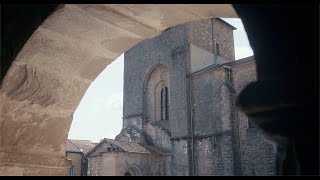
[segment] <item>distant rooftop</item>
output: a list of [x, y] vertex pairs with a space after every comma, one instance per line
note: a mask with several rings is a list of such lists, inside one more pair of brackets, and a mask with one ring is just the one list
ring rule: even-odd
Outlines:
[[124, 151], [129, 152], [146, 153], [151, 153], [143, 147], [136, 143], [132, 143], [123, 141], [118, 141], [110, 139], [105, 138], [105, 140], [123, 149]]
[[254, 56], [250, 56], [248, 57], [247, 57], [237, 60], [229, 62], [222, 64], [220, 65], [224, 66], [237, 67], [235, 66], [243, 65], [249, 63], [254, 63], [255, 61], [255, 60]]
[[111, 151], [114, 152], [126, 152], [137, 153], [156, 154], [160, 154], [164, 155], [167, 153], [164, 153], [160, 150], [155, 147], [153, 147], [146, 145], [135, 143], [128, 142], [122, 141], [117, 141], [112, 139], [104, 138], [104, 139], [87, 153], [86, 155], [93, 156], [94, 156], [98, 155], [102, 153], [106, 153], [111, 152], [106, 149], [99, 150], [99, 152], [94, 152], [98, 147], [104, 143], [109, 143], [113, 145], [118, 147], [118, 150], [116, 151]]
[[89, 140], [78, 140], [68, 139], [66, 146], [66, 151], [69, 152], [81, 152], [85, 154], [91, 150], [91, 149], [95, 147], [95, 143], [94, 143]]

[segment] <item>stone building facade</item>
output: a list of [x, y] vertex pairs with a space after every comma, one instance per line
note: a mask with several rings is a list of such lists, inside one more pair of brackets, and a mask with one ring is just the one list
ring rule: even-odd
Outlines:
[[140, 176], [145, 175], [156, 176], [167, 175], [170, 170], [169, 161], [170, 156], [165, 154], [153, 147], [143, 144], [133, 143], [121, 141], [117, 141], [105, 138], [97, 145], [90, 151], [86, 154], [86, 158], [88, 161], [88, 168], [87, 175], [90, 176]]
[[[123, 130], [116, 138], [117, 141], [136, 143], [157, 148], [164, 154], [170, 154], [169, 158], [162, 158], [169, 167], [170, 171], [165, 171], [159, 175], [273, 175], [275, 171], [275, 155], [272, 144], [262, 137], [261, 132], [254, 124], [249, 123], [247, 117], [236, 109], [235, 102], [237, 94], [249, 83], [256, 80], [256, 75], [254, 57], [249, 57], [235, 61], [233, 34], [234, 27], [219, 18], [179, 25], [165, 30], [157, 37], [142, 41], [124, 54]], [[144, 171], [143, 175], [150, 174], [150, 171]]]
[[66, 145], [66, 157], [71, 160], [72, 164], [68, 171], [67, 176], [86, 176], [87, 174], [87, 160], [85, 155], [93, 148], [97, 145], [88, 140], [80, 140], [68, 139]]

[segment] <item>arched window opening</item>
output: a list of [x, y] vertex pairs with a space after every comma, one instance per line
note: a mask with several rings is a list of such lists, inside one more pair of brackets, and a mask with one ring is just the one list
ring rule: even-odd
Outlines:
[[162, 88], [161, 91], [161, 112], [160, 110], [161, 114], [161, 120], [167, 120], [169, 119], [168, 112], [168, 87], [167, 88], [166, 86]]
[[145, 83], [145, 91], [144, 89], [145, 101], [144, 106], [146, 119], [147, 119], [152, 122], [162, 121], [165, 120], [169, 120], [169, 103], [170, 94], [169, 96], [170, 84], [170, 74], [168, 68], [163, 65], [157, 65], [157, 66], [153, 68], [147, 76]]
[[142, 176], [143, 174], [139, 166], [138, 166], [134, 164], [135, 165], [132, 165], [125, 171], [124, 176]]

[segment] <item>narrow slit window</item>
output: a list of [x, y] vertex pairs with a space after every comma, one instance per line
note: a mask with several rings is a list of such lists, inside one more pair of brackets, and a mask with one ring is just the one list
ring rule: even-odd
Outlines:
[[216, 43], [216, 51], [217, 55], [220, 55], [220, 48], [219, 43]]
[[163, 117], [164, 113], [164, 101], [163, 103], [164, 99], [164, 91], [162, 87], [161, 92], [161, 98], [160, 96], [161, 102], [161, 106], [160, 104], [161, 111], [160, 109], [161, 115], [161, 120], [163, 120], [164, 116]]
[[168, 106], [169, 103], [168, 98], [168, 87], [165, 87], [165, 119], [168, 120], [169, 119]]
[[169, 119], [169, 115], [168, 110], [169, 102], [168, 95], [169, 97], [168, 91], [168, 87], [164, 87], [166, 86], [162, 87], [160, 94], [161, 98], [160, 96], [160, 119], [163, 120], [167, 120]]

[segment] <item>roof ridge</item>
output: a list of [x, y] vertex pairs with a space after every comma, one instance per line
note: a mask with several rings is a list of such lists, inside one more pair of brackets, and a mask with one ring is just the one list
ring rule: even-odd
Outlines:
[[86, 154], [85, 152], [85, 156], [87, 156], [91, 153], [99, 146], [104, 142], [106, 141], [110, 143], [108, 140], [113, 140], [108, 138], [102, 138], [104, 139], [100, 140], [101, 141], [95, 144], [94, 143], [94, 147], [90, 149]]
[[84, 151], [78, 146], [74, 143], [68, 139], [71, 143], [79, 149], [79, 151], [83, 152], [81, 151]]
[[[132, 152], [132, 151], [124, 147], [122, 147], [124, 146], [122, 145], [126, 146], [125, 144], [138, 146], [148, 152], [151, 153], [147, 148], [142, 145], [141, 144], [141, 143], [130, 142], [126, 141], [120, 141], [112, 139], [109, 140], [111, 140], [115, 142], [116, 143], [112, 143], [124, 150], [128, 152]], [[117, 142], [122, 143], [123, 143], [123, 145], [120, 144], [121, 145], [116, 144]]]
[[79, 148], [76, 144], [71, 141], [70, 140], [69, 138], [68, 140], [73, 146], [77, 148], [78, 151], [82, 152], [81, 149], [82, 148]]
[[88, 141], [93, 142], [91, 140], [87, 140], [79, 139], [68, 139], [68, 140], [81, 141]]
[[83, 153], [84, 154], [85, 154], [95, 147], [97, 145], [95, 144], [90, 140], [82, 140], [68, 139], [69, 142], [76, 148], [77, 148], [77, 150]]
[[137, 144], [139, 145], [139, 143], [132, 142], [122, 141], [111, 139], [109, 139], [117, 142], [122, 142], [126, 143]]
[[[112, 142], [108, 142], [111, 143], [126, 151], [129, 152], [126, 148], [120, 146]], [[115, 142], [123, 142], [121, 141], [117, 141], [112, 139], [106, 138], [104, 139], [109, 140], [111, 140]]]

